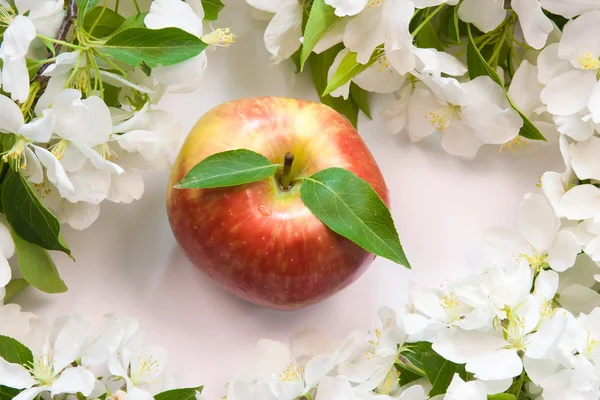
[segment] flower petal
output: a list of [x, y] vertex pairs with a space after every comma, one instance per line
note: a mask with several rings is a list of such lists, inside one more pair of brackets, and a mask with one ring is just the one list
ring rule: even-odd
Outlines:
[[560, 367], [559, 363], [555, 360], [551, 358], [547, 359], [535, 359], [528, 357], [524, 357], [523, 362], [524, 368], [528, 376], [534, 383], [538, 385], [546, 378], [552, 375], [558, 371]]
[[15, 245], [9, 230], [5, 223], [0, 222], [0, 255], [9, 260], [14, 254], [15, 250]]
[[593, 121], [596, 124], [600, 123], [600, 82], [596, 82], [593, 88], [592, 92], [588, 101], [587, 107], [589, 111]]
[[552, 318], [541, 325], [537, 331], [529, 336], [528, 339], [529, 343], [526, 352], [526, 356], [531, 358], [548, 360], [558, 346], [567, 327], [567, 319], [566, 312], [558, 310]]
[[32, 387], [23, 391], [13, 398], [13, 400], [31, 400], [35, 399], [38, 395], [45, 391], [49, 391], [51, 387], [47, 386], [35, 386], [37, 387]]
[[434, 125], [430, 122], [429, 117], [430, 113], [438, 110], [443, 107], [436, 99], [431, 91], [417, 88], [411, 97], [408, 106], [408, 131], [411, 141], [418, 141], [432, 134], [436, 129]]
[[324, 34], [318, 42], [313, 49], [313, 52], [319, 54], [328, 49], [339, 43], [343, 42], [344, 33], [347, 25], [351, 19], [341, 19], [331, 28]]
[[577, 113], [587, 107], [589, 98], [596, 83], [596, 75], [595, 71], [571, 70], [551, 80], [541, 91], [541, 101], [546, 104], [548, 112], [554, 115], [568, 115]]
[[385, 54], [389, 61], [399, 74], [403, 75], [414, 70], [416, 65], [416, 61], [414, 53], [415, 47], [413, 44], [413, 39], [409, 29], [409, 25], [414, 13], [414, 6], [412, 1], [402, 0], [400, 1], [384, 1], [382, 8], [382, 24], [384, 27], [385, 39], [384, 48]]
[[2, 86], [4, 91], [11, 94], [11, 98], [19, 103], [23, 103], [28, 99], [30, 85], [29, 82], [29, 75], [25, 58], [15, 58], [7, 56], [3, 58], [4, 64], [2, 70]]
[[600, 294], [586, 286], [579, 284], [573, 284], [560, 291], [560, 299], [561, 305], [575, 315], [582, 313], [589, 313], [594, 309], [600, 306]]
[[549, 83], [553, 79], [573, 69], [569, 62], [558, 57], [558, 43], [554, 43], [549, 45], [540, 52], [537, 59], [538, 73], [538, 78], [539, 82], [545, 85]]
[[351, 384], [344, 376], [337, 376], [333, 377], [327, 376], [320, 381], [317, 391], [315, 400], [352, 400], [354, 397]]
[[563, 0], [540, 0], [543, 8], [554, 14], [561, 15], [569, 19], [587, 12], [599, 9], [600, 5], [594, 0], [571, 0], [567, 1]]
[[522, 372], [523, 368], [522, 360], [518, 355], [516, 350], [512, 349], [500, 349], [490, 354], [468, 361], [466, 365], [466, 370], [475, 374], [478, 379], [487, 380], [497, 380], [511, 378], [517, 376]]
[[[66, 322], [59, 332], [54, 343], [54, 368], [56, 372], [61, 371], [75, 360], [80, 357], [80, 350], [90, 328], [90, 322], [78, 315], [72, 315]], [[70, 373], [67, 377], [74, 376], [81, 376], [82, 370], [77, 370]], [[93, 383], [90, 391], [93, 389]], [[70, 380], [66, 379], [67, 383]]]
[[385, 94], [388, 93], [392, 93], [398, 90], [404, 85], [405, 77], [396, 72], [394, 68], [382, 66], [378, 63], [376, 63], [352, 79], [359, 86], [366, 91]]
[[578, 141], [588, 140], [594, 133], [594, 123], [592, 119], [584, 119], [582, 114], [587, 113], [587, 109], [576, 114], [563, 116], [557, 115], [553, 117], [556, 127], [559, 132], [572, 138]]
[[28, 388], [36, 384], [35, 380], [30, 375], [29, 371], [21, 365], [7, 362], [7, 361], [0, 357], [0, 385], [11, 387], [11, 388], [22, 389]]
[[27, 54], [30, 45], [36, 36], [36, 29], [31, 19], [21, 15], [17, 15], [9, 25], [5, 31], [3, 36], [3, 40], [0, 53], [1, 52], [4, 57], [20, 59], [24, 59]]
[[154, 29], [161, 29], [169, 27], [173, 27], [181, 29], [198, 37], [201, 37], [203, 32], [202, 29], [203, 27], [202, 18], [197, 15], [188, 3], [178, 0], [154, 0], [150, 6], [150, 10], [143, 20], [147, 28]]
[[42, 147], [34, 146], [33, 147], [38, 158], [41, 163], [46, 169], [47, 179], [55, 185], [61, 194], [61, 196], [65, 196], [74, 192], [75, 191], [74, 187], [61, 164], [54, 156], [54, 155]]
[[302, 20], [304, 7], [298, 2], [280, 8], [267, 27], [264, 34], [265, 45], [268, 51], [272, 56], [272, 60], [277, 63], [292, 56], [301, 45], [300, 39], [302, 35]]
[[553, 207], [557, 216], [561, 217], [563, 214], [558, 213], [559, 205], [563, 195], [565, 194], [565, 190], [564, 185], [562, 181], [562, 175], [556, 172], [548, 171], [542, 175], [541, 181], [543, 193]]
[[554, 271], [562, 272], [574, 265], [576, 260], [577, 255], [581, 250], [581, 246], [579, 245], [575, 236], [572, 232], [564, 230], [558, 232], [558, 234], [548, 250], [548, 255], [546, 261]]
[[12, 274], [10, 265], [9, 265], [8, 261], [4, 256], [0, 254], [0, 287], [4, 287], [10, 282]]
[[[444, 358], [455, 363], [463, 364], [471, 360], [480, 358], [485, 359], [488, 355], [492, 354], [506, 345], [504, 339], [489, 332], [475, 331], [468, 331], [460, 329], [448, 329], [439, 332], [433, 343], [433, 349]], [[488, 378], [491, 379], [503, 379], [501, 378]]]
[[[337, 71], [342, 61], [346, 55], [351, 52], [347, 49], [343, 49], [337, 54], [332, 63], [328, 71], [327, 81], [330, 81], [333, 77]], [[347, 99], [349, 95], [350, 87], [350, 82], [348, 82], [343, 85], [337, 88], [329, 94], [333, 97], [342, 97], [343, 99]]]
[[0, 95], [0, 132], [5, 133], [18, 133], [20, 129], [24, 124], [24, 120], [23, 115], [20, 110], [17, 104], [7, 97], [3, 95]]
[[524, 115], [529, 117], [533, 114], [535, 110], [542, 106], [542, 103], [540, 99], [541, 88], [537, 78], [538, 72], [538, 68], [530, 64], [527, 60], [523, 60], [516, 72], [515, 72], [508, 91], [508, 95], [515, 104]]
[[[347, 16], [355, 15], [362, 11], [365, 7], [369, 0], [325, 0], [325, 3], [335, 8], [335, 14], [340, 17]], [[258, 0], [245, 0], [250, 2], [254, 2]]]
[[539, 49], [543, 48], [546, 43], [548, 36], [553, 29], [553, 25], [550, 19], [544, 14], [539, 2], [540, 1], [520, 0], [514, 0], [510, 3], [512, 8], [518, 16], [521, 28], [523, 32], [526, 42], [534, 48]]
[[504, 4], [502, 1], [490, 0], [464, 0], [461, 5], [458, 11], [458, 15], [461, 20], [465, 22], [472, 23], [480, 30], [483, 32], [488, 32], [496, 28], [503, 21], [506, 16], [506, 10], [504, 10]]
[[465, 382], [460, 378], [459, 374], [455, 373], [451, 382], [447, 389], [445, 398], [456, 399], [481, 400], [486, 400], [487, 396], [486, 387], [484, 383], [480, 381], [475, 381]]
[[109, 192], [106, 198], [109, 201], [117, 203], [130, 203], [141, 198], [144, 192], [144, 182], [142, 176], [138, 173], [132, 170], [126, 170], [123, 174], [111, 176], [111, 184]]
[[172, 93], [189, 93], [198, 88], [201, 80], [207, 67], [207, 57], [205, 51], [199, 55], [195, 57], [178, 64], [166, 66], [159, 66], [152, 69], [152, 76], [161, 83], [168, 86], [168, 91]]
[[537, 194], [527, 193], [520, 204], [518, 214], [518, 225], [519, 229], [528, 242], [532, 244], [539, 252], [543, 252], [547, 250], [557, 234], [560, 225], [560, 221], [555, 215], [553, 209], [545, 197]]
[[68, 368], [63, 371], [58, 378], [52, 385], [51, 396], [54, 396], [60, 394], [72, 394], [81, 393], [85, 396], [90, 395], [95, 385], [95, 378], [93, 373], [84, 367], [79, 366], [72, 368]]
[[351, 20], [348, 24], [344, 33], [343, 42], [346, 47], [351, 51], [357, 53], [356, 59], [359, 63], [366, 64], [371, 57], [373, 52], [377, 46], [383, 43], [385, 39], [385, 31], [382, 22], [382, 7], [375, 7], [371, 8], [367, 8]]
[[475, 131], [470, 127], [461, 123], [457, 122], [455, 123], [451, 123], [444, 131], [442, 135], [442, 148], [450, 154], [464, 157], [468, 159], [474, 158], [480, 148], [484, 143], [477, 136]]
[[38, 143], [47, 143], [49, 142], [53, 132], [55, 124], [55, 116], [53, 110], [47, 109], [43, 111], [42, 117], [35, 119], [19, 128], [19, 133], [29, 140]]
[[422, 73], [438, 74], [443, 73], [453, 76], [462, 76], [467, 72], [467, 68], [457, 59], [453, 56], [445, 52], [432, 48], [423, 49], [421, 48], [414, 48], [413, 52], [421, 64], [416, 68]]
[[590, 54], [594, 57], [600, 56], [600, 44], [597, 40], [590, 27], [598, 27], [600, 23], [600, 11], [594, 11], [580, 16], [576, 19], [570, 21], [564, 26], [562, 36], [559, 43], [558, 54], [561, 59], [568, 60], [574, 68], [582, 68], [580, 59], [585, 58], [586, 54]]
[[[281, 7], [289, 5], [295, 2], [297, 0], [245, 0], [250, 6], [259, 10], [272, 13], [274, 14], [278, 12], [281, 8]], [[365, 5], [367, 1], [365, 0]], [[331, 5], [335, 7], [332, 3]]]
[[41, 74], [44, 76], [55, 76], [65, 74], [73, 69], [81, 57], [80, 65], [83, 66], [82, 63], [85, 63], [86, 57], [82, 57], [80, 52], [78, 50], [71, 52], [65, 52], [58, 55], [54, 64], [49, 65], [47, 69]]
[[541, 298], [545, 301], [553, 300], [558, 289], [559, 275], [554, 271], [550, 271], [541, 269], [535, 281], [535, 289], [533, 293], [537, 296]]
[[154, 397], [144, 390], [137, 387], [132, 387], [128, 389], [127, 394], [127, 400], [154, 400]]
[[44, 0], [36, 2], [36, 6], [32, 8], [29, 14], [29, 18], [31, 18], [36, 28], [37, 32], [45, 36], [52, 37], [56, 37], [57, 34], [66, 14], [64, 7], [64, 0]]
[[580, 220], [594, 217], [600, 213], [600, 189], [590, 184], [585, 184], [574, 187], [566, 192], [559, 203], [559, 211], [565, 218], [573, 220]]

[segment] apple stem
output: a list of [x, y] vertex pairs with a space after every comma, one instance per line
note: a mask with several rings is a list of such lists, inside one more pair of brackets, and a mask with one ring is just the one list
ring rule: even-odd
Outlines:
[[288, 151], [284, 156], [284, 160], [283, 171], [280, 180], [280, 184], [282, 189], [286, 190], [290, 188], [291, 178], [291, 172], [292, 166], [294, 159], [294, 155]]

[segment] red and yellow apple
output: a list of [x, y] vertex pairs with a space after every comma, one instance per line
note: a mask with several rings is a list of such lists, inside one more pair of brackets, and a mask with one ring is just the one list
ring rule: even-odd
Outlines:
[[302, 202], [300, 192], [301, 180], [286, 190], [280, 185], [281, 169], [274, 176], [262, 181], [232, 187], [212, 189], [179, 189], [173, 188], [197, 163], [216, 153], [237, 149], [247, 149], [259, 153], [274, 163], [283, 164], [285, 154], [289, 152], [295, 156], [291, 172], [291, 178], [307, 177], [326, 168], [341, 167], [354, 173], [372, 186], [388, 206], [388, 190], [376, 162], [354, 127], [341, 115], [329, 107], [318, 103], [288, 98], [264, 97], [232, 101], [218, 106], [201, 117], [189, 134], [173, 166], [168, 187], [167, 211], [170, 224], [176, 239], [191, 262], [224, 289], [237, 296], [257, 304], [280, 310], [293, 310], [319, 302], [346, 287], [357, 279], [373, 261], [375, 256], [326, 227]]

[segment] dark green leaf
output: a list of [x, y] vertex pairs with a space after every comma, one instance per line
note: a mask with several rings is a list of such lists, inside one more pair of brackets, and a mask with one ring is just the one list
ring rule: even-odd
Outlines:
[[341, 17], [335, 16], [335, 10], [332, 6], [325, 4], [325, 0], [314, 0], [304, 32], [304, 37], [301, 49], [300, 70], [303, 70], [306, 61], [314, 48], [321, 38], [341, 21]]
[[512, 394], [505, 393], [501, 393], [501, 394], [488, 395], [487, 398], [489, 400], [516, 400], [516, 397]]
[[77, 8], [77, 21], [80, 26], [84, 24], [85, 17], [93, 8], [97, 6], [100, 0], [76, 0]]
[[160, 65], [165, 66], [177, 64], [197, 56], [206, 48], [207, 44], [203, 42], [197, 37], [178, 28], [168, 28], [157, 30], [142, 28], [132, 28], [121, 31], [110, 38], [102, 48], [102, 51], [120, 61], [133, 66], [138, 66], [143, 62], [153, 68]]
[[6, 292], [5, 291], [4, 301], [7, 302], [13, 297], [20, 292], [25, 289], [28, 285], [27, 281], [23, 279], [12, 279], [5, 288]]
[[145, 26], [144, 20], [148, 13], [141, 13], [130, 17], [124, 21], [112, 35], [113, 36], [123, 31], [134, 28], [144, 28]]
[[100, 38], [106, 37], [112, 34], [125, 22], [125, 18], [111, 9], [106, 7], [96, 7], [89, 12], [85, 17], [83, 27], [89, 34], [95, 37]]
[[365, 181], [350, 171], [340, 168], [330, 168], [318, 172], [310, 177], [302, 179], [301, 198], [310, 211], [326, 225], [335, 232], [351, 240], [371, 253], [384, 257], [409, 268], [410, 266], [401, 246], [392, 217], [389, 210], [374, 189]]
[[121, 104], [119, 98], [122, 88], [118, 87], [105, 83], [103, 83], [104, 95], [103, 99], [106, 104], [110, 107], [120, 107]]
[[454, 42], [459, 43], [461, 42], [461, 35], [460, 30], [461, 24], [465, 24], [458, 18], [458, 11], [461, 4], [462, 0], [452, 9], [452, 17], [449, 21], [449, 28], [448, 30], [449, 36]]
[[519, 133], [522, 136], [534, 140], [546, 140], [537, 127], [520, 111], [507, 94], [501, 79], [497, 72], [488, 64], [477, 48], [471, 33], [471, 28], [470, 24], [467, 24], [467, 30], [469, 38], [469, 41], [467, 49], [467, 66], [470, 79], [474, 79], [478, 76], [488, 76], [502, 88], [505, 93], [510, 104], [519, 114], [523, 121], [523, 125]]
[[221, 1], [222, 0], [202, 0], [202, 4], [205, 14], [204, 19], [211, 21], [217, 20], [219, 12], [225, 7]]
[[196, 393], [201, 393], [203, 389], [203, 386], [193, 388], [188, 388], [176, 389], [163, 392], [156, 395], [154, 397], [155, 400], [196, 400]]
[[345, 116], [355, 128], [357, 125], [359, 108], [357, 104], [350, 99], [345, 100], [340, 97], [333, 97], [329, 95], [323, 96], [320, 94], [326, 89], [327, 81], [328, 71], [336, 56], [344, 47], [341, 43], [319, 54], [313, 54], [309, 57], [313, 82], [322, 103], [327, 105]]
[[208, 157], [197, 164], [183, 177], [175, 187], [181, 189], [194, 189], [213, 188], [234, 186], [259, 181], [274, 175], [278, 166], [272, 163], [262, 155], [246, 149], [237, 149], [214, 154]]
[[62, 251], [70, 255], [70, 250], [62, 241], [60, 235], [60, 223], [52, 213], [42, 204], [21, 174], [10, 169], [3, 183], [0, 198], [7, 219], [9, 223], [19, 236], [30, 242], [49, 250], [55, 250]]
[[421, 342], [410, 343], [405, 345], [400, 355], [401, 359], [410, 366], [424, 372], [424, 369], [422, 360], [423, 354], [434, 353], [434, 351], [430, 342], [421, 341]]
[[445, 393], [453, 378], [455, 373], [458, 373], [464, 370], [464, 366], [453, 363], [445, 359], [436, 353], [425, 353], [422, 358], [423, 368], [432, 386], [432, 388], [429, 393], [430, 397]]
[[399, 364], [395, 364], [395, 366], [399, 373], [399, 384], [401, 387], [405, 385], [415, 381], [423, 377], [423, 375], [417, 373], [412, 370], [405, 368], [403, 365]]
[[21, 365], [27, 365], [33, 362], [33, 355], [31, 351], [26, 346], [22, 344], [18, 341], [10, 337], [0, 335], [0, 357], [1, 357], [8, 362]]
[[357, 53], [351, 52], [345, 55], [334, 75], [329, 81], [323, 94], [323, 96], [327, 95], [348, 82], [354, 77], [365, 70], [376, 62], [378, 51], [376, 50], [367, 64], [362, 64], [357, 61]]
[[13, 400], [21, 391], [22, 390], [7, 387], [5, 386], [0, 386], [0, 400]]
[[444, 48], [443, 44], [440, 40], [431, 21], [430, 21], [425, 24], [417, 34], [415, 38], [415, 42], [418, 47], [423, 48], [434, 48], [443, 52]]
[[361, 111], [370, 119], [372, 119], [369, 103], [369, 92], [361, 88], [353, 82], [352, 82], [350, 86], [350, 97], [352, 101], [356, 103]]
[[300, 62], [301, 52], [301, 48], [300, 48], [291, 56], [290, 57], [294, 64], [295, 68], [295, 72], [297, 73], [301, 72], [301, 66]]
[[495, 82], [502, 87], [504, 87], [501, 79], [497, 72], [491, 67], [483, 57], [475, 44], [471, 31], [471, 25], [467, 23], [467, 31], [469, 39], [467, 50], [467, 65], [469, 78], [473, 79], [479, 76], [488, 76]]
[[53, 294], [58, 293], [63, 293], [67, 291], [67, 287], [64, 282], [60, 277], [55, 265], [53, 261], [46, 250], [21, 238], [18, 234], [11, 230], [12, 237], [15, 244], [20, 269], [25, 280], [33, 286], [44, 292]]

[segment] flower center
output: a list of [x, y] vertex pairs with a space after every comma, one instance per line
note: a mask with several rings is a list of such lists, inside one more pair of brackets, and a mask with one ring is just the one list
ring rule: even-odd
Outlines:
[[49, 355], [45, 354], [42, 356], [36, 357], [28, 368], [33, 378], [43, 386], [51, 386], [55, 379], [55, 375], [53, 365], [53, 360]]
[[11, 5], [4, 0], [0, 0], [0, 24], [5, 25], [6, 25], [10, 24], [13, 20], [16, 13], [11, 6]]
[[107, 142], [96, 147], [96, 149], [101, 156], [107, 160], [111, 160], [114, 158], [118, 158], [116, 154]]
[[234, 43], [235, 34], [231, 33], [230, 28], [221, 29], [219, 28], [208, 34], [202, 36], [201, 40], [210, 45], [221, 46], [225, 47], [229, 47], [231, 43]]
[[382, 6], [384, 0], [371, 0], [367, 2], [366, 7], [370, 8], [374, 8]]
[[300, 382], [302, 378], [302, 368], [296, 364], [290, 363], [286, 366], [284, 371], [280, 374], [278, 376], [279, 379], [284, 382]]
[[587, 70], [595, 70], [600, 69], [600, 60], [598, 57], [594, 57], [590, 52], [586, 52], [583, 57], [578, 58], [578, 60], [582, 69]]
[[383, 72], [387, 71], [391, 68], [391, 64], [383, 51], [377, 58], [377, 62], [379, 65], [378, 70], [379, 72]]
[[517, 257], [517, 259], [526, 260], [530, 266], [535, 272], [539, 272], [544, 267], [548, 266], [547, 262], [545, 261], [548, 255], [549, 254], [543, 253], [541, 254], [534, 250], [533, 255], [527, 254], [522, 254]]
[[452, 292], [447, 294], [439, 299], [440, 306], [446, 310], [451, 323], [461, 319], [461, 313], [459, 312], [460, 302], [454, 292]]
[[22, 162], [26, 160], [23, 154], [25, 148], [29, 143], [27, 139], [22, 136], [18, 136], [17, 140], [10, 150], [2, 154], [2, 161], [5, 163], [12, 159], [15, 163], [16, 169], [22, 168], [22, 169], [26, 168], [27, 164]]
[[600, 340], [596, 339], [591, 333], [588, 329], [586, 332], [585, 350], [584, 348], [585, 355], [587, 358], [591, 358], [592, 353], [600, 346]]
[[399, 373], [396, 367], [392, 367], [382, 382], [378, 385], [377, 389], [377, 393], [383, 395], [389, 395], [398, 388]]
[[520, 136], [516, 136], [516, 137], [509, 141], [501, 145], [500, 149], [498, 150], [501, 152], [505, 150], [511, 151], [512, 152], [521, 150], [527, 147], [530, 143], [526, 140], [524, 139]]
[[426, 111], [425, 116], [429, 121], [433, 125], [437, 131], [442, 132], [449, 126], [453, 118], [460, 118], [460, 113], [461, 109], [460, 106], [455, 106], [451, 104], [447, 104], [447, 105], [435, 111]]
[[62, 139], [49, 148], [50, 152], [54, 155], [57, 160], [61, 160], [62, 159], [67, 148], [69, 143], [66, 139]]
[[131, 374], [131, 380], [135, 386], [138, 383], [144, 382], [148, 384], [154, 383], [158, 383], [158, 380], [147, 380], [144, 378], [152, 373], [158, 373], [160, 365], [150, 354], [145, 354], [142, 356], [137, 356], [136, 358], [137, 366]]

